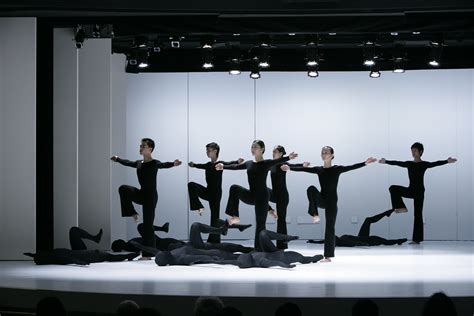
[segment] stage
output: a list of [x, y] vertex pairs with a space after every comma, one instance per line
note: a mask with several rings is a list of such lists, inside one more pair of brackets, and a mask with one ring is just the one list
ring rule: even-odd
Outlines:
[[[297, 300], [312, 299], [352, 299], [365, 297], [379, 299], [423, 299], [438, 291], [442, 291], [454, 298], [474, 298], [473, 281], [473, 242], [442, 242], [428, 241], [420, 245], [382, 246], [376, 247], [336, 248], [336, 257], [332, 263], [298, 264], [296, 268], [290, 269], [275, 268], [265, 269], [257, 268], [243, 269], [233, 266], [208, 265], [159, 267], [152, 261], [140, 261], [93, 264], [87, 267], [73, 266], [37, 266], [30, 261], [18, 261], [0, 262], [0, 285], [3, 293], [33, 291], [51, 291], [64, 294], [87, 294], [91, 297], [102, 295], [117, 295], [122, 298], [127, 296], [136, 297], [140, 296], [193, 297], [204, 295], [255, 300], [257, 298]], [[307, 244], [303, 240], [290, 243], [290, 249], [306, 255], [322, 254], [322, 245]], [[5, 302], [1, 302], [0, 306], [5, 306]], [[250, 241], [243, 243], [250, 245]], [[111, 310], [106, 308], [104, 312]]]

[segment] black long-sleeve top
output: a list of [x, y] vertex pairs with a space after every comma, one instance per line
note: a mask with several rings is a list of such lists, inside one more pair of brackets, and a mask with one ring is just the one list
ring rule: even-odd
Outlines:
[[268, 159], [257, 162], [250, 160], [245, 162], [241, 164], [228, 165], [224, 165], [224, 169], [233, 170], [242, 170], [246, 169], [247, 171], [249, 187], [252, 193], [261, 192], [267, 192], [267, 185], [266, 181], [269, 170], [275, 165], [280, 164], [289, 160], [288, 156], [277, 159]]
[[156, 192], [157, 184], [156, 178], [158, 169], [170, 168], [174, 166], [174, 162], [162, 162], [154, 159], [147, 162], [144, 162], [141, 160], [132, 161], [124, 159], [119, 158], [118, 157], [116, 161], [125, 166], [128, 166], [137, 169], [137, 174], [138, 180], [142, 190], [146, 192]]
[[417, 192], [425, 192], [424, 181], [424, 175], [427, 169], [430, 168], [443, 165], [448, 163], [447, 159], [433, 162], [422, 161], [418, 162], [412, 161], [399, 161], [385, 160], [386, 164], [391, 165], [400, 166], [408, 169], [409, 181], [409, 188]]
[[337, 201], [338, 197], [337, 193], [337, 189], [339, 177], [342, 173], [357, 169], [366, 166], [365, 162], [361, 162], [353, 165], [347, 166], [338, 166], [338, 165], [327, 168], [321, 166], [311, 167], [300, 167], [290, 166], [290, 170], [295, 171], [300, 171], [317, 174], [318, 175], [321, 188], [321, 193], [324, 199], [330, 200]]
[[214, 162], [210, 161], [204, 164], [193, 164], [193, 167], [200, 169], [205, 169], [205, 176], [207, 187], [211, 192], [218, 193], [222, 193], [222, 170], [216, 170], [216, 164], [221, 163], [224, 165], [229, 165], [238, 164], [238, 161], [229, 161], [231, 162], [218, 161]]
[[[283, 194], [287, 193], [286, 176], [286, 171], [281, 170], [281, 166], [285, 163], [279, 163], [271, 167], [270, 172], [272, 187], [273, 190], [276, 195]], [[294, 167], [303, 166], [303, 164], [287, 164], [291, 167], [292, 166]]]

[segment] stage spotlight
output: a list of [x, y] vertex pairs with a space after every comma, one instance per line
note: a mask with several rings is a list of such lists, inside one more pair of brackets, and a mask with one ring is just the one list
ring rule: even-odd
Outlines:
[[212, 49], [213, 47], [214, 42], [215, 42], [212, 36], [203, 36], [201, 39], [201, 48], [204, 49]]
[[129, 65], [134, 66], [136, 66], [138, 63], [137, 52], [134, 50], [131, 50], [127, 56], [128, 61]]
[[317, 70], [315, 69], [308, 69], [307, 75], [310, 77], [314, 78], [319, 76], [319, 74]]
[[177, 36], [171, 36], [170, 38], [169, 36], [170, 42], [171, 49], [172, 48], [180, 48], [180, 40], [185, 38], [183, 37], [181, 37], [181, 38]]
[[395, 59], [394, 57], [393, 73], [404, 73], [405, 71], [405, 59], [402, 57], [396, 57]]
[[311, 40], [307, 42], [306, 47], [306, 65], [312, 67], [318, 66], [319, 64], [318, 44], [316, 40]]
[[371, 71], [369, 75], [372, 78], [379, 78], [381, 75], [380, 71], [378, 69], [375, 69], [371, 70]]
[[162, 48], [162, 44], [160, 40], [158, 39], [156, 39], [153, 43], [153, 52], [156, 53], [157, 53], [161, 52]]
[[262, 76], [260, 76], [259, 68], [257, 63], [253, 63], [255, 64], [252, 67], [251, 73], [250, 74], [250, 78], [254, 79], [258, 79]]
[[213, 50], [210, 48], [203, 48], [202, 50], [201, 48], [202, 55], [202, 59], [203, 63], [202, 64], [202, 68], [208, 70], [214, 67], [213, 60]]
[[101, 36], [101, 30], [99, 25], [97, 24], [95, 24], [92, 31], [92, 36], [95, 38], [100, 38]]
[[75, 33], [74, 39], [75, 41], [75, 46], [77, 49], [81, 49], [83, 46], [83, 45], [85, 38], [85, 32], [83, 28], [84, 27], [80, 25], [76, 28]]
[[262, 47], [261, 45], [260, 49], [260, 53], [258, 57], [257, 56], [258, 62], [258, 66], [261, 68], [268, 68], [270, 67], [270, 63], [269, 61], [270, 57], [269, 55], [268, 48], [266, 47]]
[[376, 50], [376, 46], [375, 41], [369, 40], [364, 43], [364, 59], [363, 64], [366, 66], [370, 67], [374, 66], [378, 57]]
[[149, 56], [148, 52], [144, 51], [146, 52], [141, 52], [140, 57], [140, 61], [138, 65], [139, 68], [144, 69], [142, 68], [147, 68], [149, 65]]
[[144, 36], [137, 36], [134, 41], [134, 45], [139, 48], [146, 48], [148, 43], [148, 38]]
[[229, 74], [234, 75], [240, 75], [241, 73], [241, 54], [240, 47], [236, 46], [232, 46], [231, 49], [230, 63]]
[[433, 41], [430, 43], [431, 49], [430, 58], [429, 62], [428, 62], [430, 66], [435, 67], [439, 67], [441, 62], [441, 57], [443, 45], [441, 41]]

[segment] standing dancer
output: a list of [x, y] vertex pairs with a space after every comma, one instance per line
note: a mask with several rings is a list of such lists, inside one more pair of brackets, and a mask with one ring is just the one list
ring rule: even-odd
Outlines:
[[[204, 211], [204, 207], [199, 199], [200, 198], [208, 201], [211, 213], [210, 225], [213, 227], [218, 227], [217, 223], [220, 213], [220, 204], [222, 196], [222, 170], [216, 170], [215, 165], [219, 163], [226, 165], [243, 163], [243, 159], [241, 158], [235, 161], [228, 162], [218, 161], [220, 148], [218, 144], [213, 142], [206, 145], [206, 155], [212, 160], [204, 164], [196, 164], [190, 161], [188, 166], [205, 170], [205, 176], [207, 187], [206, 187], [194, 182], [188, 182], [188, 190], [191, 210], [196, 211], [201, 215]], [[220, 235], [216, 234], [210, 234], [208, 238], [208, 242], [220, 243]]]
[[[276, 211], [269, 205], [269, 214], [270, 214], [277, 219], [277, 232], [281, 234], [287, 234], [286, 215], [289, 202], [289, 196], [286, 183], [286, 171], [283, 171], [281, 167], [285, 163], [279, 163], [271, 167], [270, 172], [272, 187], [272, 189], [268, 189], [270, 201], [276, 203]], [[276, 145], [273, 150], [273, 159], [279, 159], [286, 154], [285, 148], [281, 145]], [[278, 249], [286, 249], [288, 248], [286, 240], [277, 240], [277, 245]], [[302, 166], [302, 164], [293, 164], [290, 166]]]
[[364, 162], [348, 166], [331, 165], [334, 158], [334, 152], [333, 148], [329, 146], [324, 146], [321, 151], [321, 155], [324, 165], [319, 167], [309, 167], [309, 163], [305, 162], [302, 167], [298, 167], [282, 166], [283, 170], [301, 171], [316, 174], [318, 175], [321, 188], [320, 193], [315, 186], [308, 187], [307, 192], [309, 203], [308, 213], [313, 217], [313, 222], [318, 213], [318, 208], [324, 208], [326, 213], [325, 237], [324, 250], [324, 262], [330, 262], [332, 257], [334, 257], [335, 243], [335, 227], [338, 208], [337, 203], [338, 199], [337, 188], [339, 177], [342, 173], [363, 167], [378, 160], [371, 157]]
[[[126, 166], [132, 167], [137, 169], [137, 175], [141, 188], [139, 189], [135, 187], [127, 185], [123, 185], [119, 187], [122, 217], [133, 217], [136, 223], [139, 219], [139, 215], [135, 210], [132, 202], [143, 205], [143, 241], [144, 245], [155, 248], [155, 242], [153, 225], [155, 214], [155, 210], [158, 198], [156, 179], [158, 169], [169, 168], [180, 165], [181, 161], [177, 159], [173, 162], [161, 162], [152, 158], [152, 153], [155, 147], [154, 141], [149, 138], [142, 138], [139, 153], [143, 156], [143, 160], [131, 161], [119, 158], [117, 155], [110, 158], [112, 160]], [[149, 259], [152, 254], [142, 253], [143, 259]]]
[[247, 170], [249, 190], [239, 185], [232, 185], [230, 188], [226, 212], [232, 218], [228, 221], [231, 225], [240, 222], [239, 213], [239, 200], [250, 205], [255, 205], [256, 226], [254, 243], [256, 250], [260, 249], [258, 238], [260, 231], [264, 230], [267, 216], [269, 199], [268, 190], [266, 181], [268, 173], [271, 167], [297, 157], [297, 153], [292, 153], [288, 156], [277, 159], [264, 159], [263, 155], [265, 151], [265, 143], [261, 140], [256, 140], [252, 143], [251, 150], [252, 154], [255, 158], [255, 161], [250, 160], [240, 164], [230, 165], [224, 165], [220, 163], [216, 165], [216, 170], [221, 170], [225, 169], [232, 170]]
[[402, 197], [414, 199], [414, 222], [412, 240], [411, 244], [419, 244], [424, 240], [423, 221], [423, 214], [422, 216], [425, 189], [424, 184], [424, 175], [427, 169], [443, 165], [449, 163], [453, 163], [458, 160], [450, 157], [446, 160], [442, 160], [434, 162], [423, 161], [421, 157], [424, 151], [424, 147], [421, 143], [417, 142], [411, 146], [412, 155], [414, 159], [413, 161], [393, 161], [383, 158], [379, 160], [379, 163], [403, 167], [408, 169], [409, 181], [409, 186], [405, 187], [397, 185], [392, 185], [389, 189], [391, 197], [392, 206], [396, 214], [397, 213], [404, 213], [408, 211], [403, 201]]

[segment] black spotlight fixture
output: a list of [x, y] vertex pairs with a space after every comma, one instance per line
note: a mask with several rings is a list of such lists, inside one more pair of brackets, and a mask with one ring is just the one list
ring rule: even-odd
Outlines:
[[369, 74], [370, 77], [373, 78], [379, 78], [381, 75], [380, 70], [377, 64], [375, 64], [371, 69], [370, 73]]
[[406, 59], [407, 61], [406, 55], [406, 51], [405, 51], [403, 46], [401, 45], [395, 45], [394, 50], [392, 61], [393, 61], [393, 73], [404, 73], [406, 68]]
[[214, 67], [213, 58], [213, 50], [211, 49], [205, 48], [207, 49], [202, 49], [202, 68], [206, 70], [212, 69]]
[[128, 64], [131, 66], [137, 66], [138, 64], [138, 55], [136, 50], [134, 49], [131, 49], [127, 55]]
[[443, 46], [444, 45], [442, 39], [438, 38], [431, 41], [430, 44], [431, 49], [430, 54], [430, 58], [428, 62], [428, 64], [432, 67], [439, 67], [441, 63], [441, 58]]
[[262, 76], [260, 75], [258, 63], [255, 62], [252, 66], [251, 72], [250, 74], [250, 78], [255, 79], [255, 80], [260, 78]]
[[307, 73], [308, 77], [315, 78], [319, 76], [318, 68], [313, 66], [308, 66], [308, 71]]
[[371, 67], [375, 65], [378, 57], [377, 52], [376, 50], [377, 46], [374, 40], [368, 40], [363, 43], [364, 54], [364, 59], [363, 64], [368, 67]]
[[144, 50], [145, 51], [140, 51], [140, 53], [138, 67], [142, 69], [150, 67], [149, 66], [149, 55], [148, 51]]
[[268, 68], [270, 67], [270, 63], [269, 48], [265, 47], [260, 47], [260, 53], [258, 57], [258, 66], [261, 68]]
[[146, 48], [148, 44], [148, 38], [145, 36], [136, 36], [134, 40], [134, 46], [137, 48]]
[[240, 49], [237, 47], [232, 47], [232, 50], [230, 62], [229, 74], [234, 75], [240, 75], [241, 73], [241, 58]]
[[163, 44], [158, 38], [153, 41], [153, 48], [152, 48], [154, 53], [160, 53], [163, 47]]
[[309, 67], [315, 67], [319, 66], [320, 56], [319, 58], [318, 47], [318, 43], [317, 39], [310, 39], [306, 44], [306, 65]]
[[74, 38], [75, 42], [75, 46], [77, 49], [81, 49], [83, 46], [85, 38], [85, 33], [84, 29], [82, 25], [78, 25], [75, 31], [75, 35]]
[[99, 24], [95, 24], [93, 27], [92, 33], [92, 37], [95, 38], [100, 38], [101, 36], [101, 28]]

